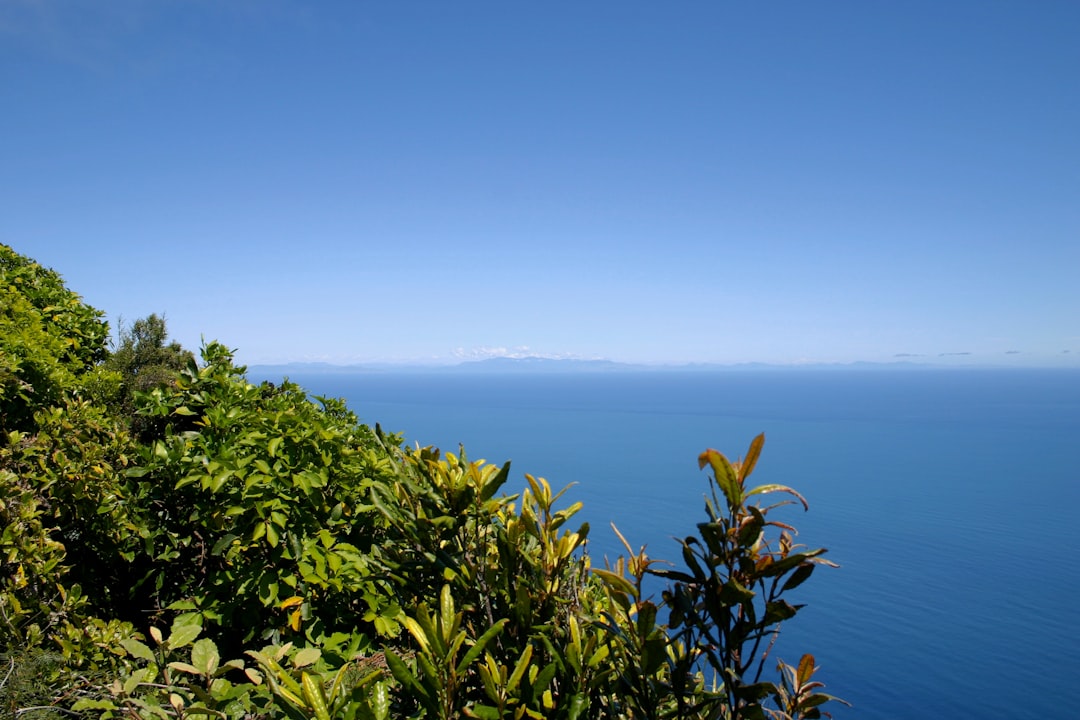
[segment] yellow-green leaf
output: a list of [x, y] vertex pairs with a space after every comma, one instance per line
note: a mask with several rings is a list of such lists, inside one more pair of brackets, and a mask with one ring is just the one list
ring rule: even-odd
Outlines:
[[301, 677], [304, 697], [308, 704], [314, 712], [316, 720], [330, 720], [330, 716], [324, 689], [321, 683], [319, 676], [313, 675], [303, 672]]
[[154, 662], [156, 658], [150, 648], [140, 641], [130, 638], [125, 638], [119, 642], [134, 658]]
[[191, 663], [200, 670], [200, 673], [206, 676], [211, 676], [217, 671], [220, 660], [220, 656], [217, 648], [213, 641], [207, 638], [203, 638], [196, 641], [192, 647], [191, 656]]
[[191, 624], [175, 626], [166, 642], [171, 650], [186, 646], [195, 640], [201, 633], [202, 629], [199, 625]]
[[802, 656], [797, 669], [796, 676], [798, 687], [804, 687], [810, 680], [815, 671], [815, 657], [811, 654], [807, 653]]
[[313, 647], [309, 647], [300, 650], [293, 658], [292, 663], [295, 668], [305, 667], [314, 664], [321, 656], [321, 649]]
[[739, 476], [741, 482], [751, 475], [761, 452], [765, 438], [764, 432], [755, 437], [751, 443], [746, 456], [741, 465]]
[[200, 669], [188, 663], [187, 663], [177, 661], [168, 663], [168, 667], [173, 669], [179, 671], [195, 675], [199, 675], [203, 674]]

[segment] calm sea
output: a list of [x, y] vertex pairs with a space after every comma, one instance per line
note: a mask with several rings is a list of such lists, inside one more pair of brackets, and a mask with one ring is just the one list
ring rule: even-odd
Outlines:
[[782, 371], [529, 375], [390, 374], [310, 375], [291, 377], [314, 393], [346, 398], [364, 422], [403, 432], [410, 441], [454, 451], [463, 443], [470, 458], [514, 462], [510, 488], [520, 489], [526, 472], [547, 478], [555, 488], [576, 482], [565, 498], [586, 503], [580, 517], [592, 525], [590, 551], [596, 559], [619, 551], [610, 523], [655, 557], [679, 558], [675, 536], [686, 536], [704, 517], [702, 495], [708, 484], [695, 459], [711, 446], [735, 459], [759, 431], [768, 439], [753, 480], [790, 484], [809, 499], [810, 512], [788, 507], [781, 517], [795, 524], [805, 545], [827, 548], [840, 569], [822, 569], [792, 598], [808, 606], [785, 630], [777, 652], [789, 661], [814, 652], [828, 691], [852, 701], [854, 709], [835, 708], [836, 718], [1076, 718], [1075, 690], [1080, 686], [1080, 556], [1076, 519], [1080, 500], [1080, 372], [1061, 370]]

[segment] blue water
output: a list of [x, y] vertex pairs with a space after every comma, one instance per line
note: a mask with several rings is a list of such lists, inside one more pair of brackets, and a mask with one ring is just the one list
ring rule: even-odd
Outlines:
[[404, 432], [408, 440], [455, 450], [463, 443], [470, 458], [513, 462], [512, 489], [521, 488], [525, 472], [545, 477], [556, 487], [577, 482], [566, 498], [586, 503], [580, 517], [592, 525], [590, 551], [596, 559], [620, 550], [608, 524], [613, 520], [634, 545], [645, 544], [653, 557], [678, 558], [674, 537], [689, 534], [704, 517], [701, 498], [708, 484], [695, 459], [708, 446], [739, 457], [756, 433], [766, 432], [766, 445], [753, 481], [790, 484], [809, 498], [809, 513], [791, 507], [783, 517], [798, 527], [802, 543], [826, 548], [840, 569], [821, 569], [792, 599], [809, 604], [784, 630], [777, 652], [791, 662], [807, 650], [816, 656], [828, 691], [852, 701], [854, 708], [833, 708], [835, 718], [1076, 718], [1071, 691], [1080, 685], [1080, 558], [1075, 544], [1080, 483], [1080, 372], [1047, 370], [793, 371], [584, 375], [316, 375], [292, 377], [314, 393], [344, 397], [365, 422]]

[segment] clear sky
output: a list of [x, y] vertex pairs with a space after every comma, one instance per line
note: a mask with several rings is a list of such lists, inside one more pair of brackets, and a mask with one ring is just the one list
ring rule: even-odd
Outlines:
[[423, 360], [519, 353], [648, 362], [932, 361], [1080, 365], [1080, 4], [1074, 0], [848, 2], [588, 1], [570, 2], [207, 0], [3, 0], [0, 4], [0, 241], [61, 272], [70, 286], [114, 319], [164, 313], [173, 335], [188, 347], [215, 338], [236, 349], [241, 362]]

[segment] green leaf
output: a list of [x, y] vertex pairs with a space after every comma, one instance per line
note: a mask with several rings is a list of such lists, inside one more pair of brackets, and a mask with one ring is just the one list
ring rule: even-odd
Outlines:
[[478, 704], [467, 708], [464, 711], [467, 716], [477, 718], [480, 720], [499, 720], [503, 717], [500, 713], [498, 709], [492, 706]]
[[703, 582], [709, 577], [702, 568], [691, 546], [699, 543], [696, 538], [689, 536], [682, 543], [682, 556], [688, 567], [694, 574], [694, 578], [690, 582]]
[[797, 553], [790, 555], [775, 562], [765, 568], [761, 572], [761, 576], [766, 577], [772, 577], [781, 575], [799, 566], [804, 562], [825, 553], [825, 549], [819, 549], [803, 553]]
[[785, 592], [799, 586], [809, 578], [814, 570], [815, 565], [811, 563], [807, 563], [798, 567], [790, 577], [786, 580], [781, 589], [781, 592]]
[[435, 697], [439, 697], [442, 693], [444, 689], [444, 685], [443, 678], [437, 670], [427, 654], [416, 654], [415, 659], [420, 670], [420, 676], [427, 687], [434, 689]]
[[551, 682], [558, 669], [558, 664], [554, 661], [552, 661], [540, 671], [536, 678], [532, 683], [533, 691], [533, 700], [538, 699]]
[[418, 621], [411, 617], [406, 616], [402, 619], [402, 623], [418, 643], [424, 652], [428, 652], [430, 647], [430, 642], [423, 628]]
[[211, 551], [211, 555], [216, 556], [220, 556], [222, 552], [231, 546], [234, 541], [240, 538], [236, 535], [231, 533], [225, 535], [216, 542]]
[[801, 708], [813, 708], [821, 705], [827, 702], [838, 702], [850, 707], [850, 703], [844, 700], [832, 695], [824, 693], [815, 693], [802, 700], [799, 704]]
[[694, 577], [687, 574], [681, 571], [666, 569], [660, 569], [654, 570], [650, 569], [648, 572], [649, 574], [657, 577], [661, 577], [678, 582], [688, 583], [692, 583], [696, 581]]
[[633, 584], [624, 577], [614, 572], [593, 567], [592, 572], [597, 575], [610, 587], [614, 590], [622, 592], [631, 597], [635, 596], [636, 590]]
[[119, 642], [133, 657], [150, 662], [155, 662], [156, 658], [150, 648], [140, 641], [130, 638], [125, 638]]
[[387, 682], [382, 681], [374, 683], [371, 689], [368, 700], [374, 716], [374, 720], [385, 720], [389, 717], [390, 703], [390, 699]]
[[590, 668], [597, 668], [601, 663], [607, 659], [611, 651], [610, 646], [605, 644], [600, 646], [592, 656], [587, 661], [586, 665]]
[[[156, 673], [156, 668], [146, 667], [135, 671], [127, 678], [123, 685], [123, 692], [128, 695], [133, 695], [140, 684], [148, 681], [146, 676]], [[149, 678], [152, 682], [153, 677]]]
[[741, 505], [743, 499], [742, 494], [742, 489], [738, 481], [735, 469], [723, 454], [713, 449], [708, 449], [699, 456], [699, 468], [703, 468], [705, 464], [709, 464], [712, 470], [717, 483], [724, 494], [730, 510]]
[[213, 675], [218, 668], [220, 657], [218, 650], [214, 642], [207, 638], [203, 638], [196, 641], [192, 647], [191, 656], [192, 665], [198, 668], [202, 674], [208, 677]]
[[81, 712], [87, 710], [105, 710], [114, 711], [118, 708], [111, 700], [101, 700], [85, 698], [79, 700], [72, 705], [72, 711], [77, 712]]
[[638, 613], [636, 622], [638, 635], [642, 637], [646, 636], [654, 630], [657, 611], [657, 607], [654, 603], [647, 601], [643, 601], [638, 604]]
[[308, 647], [298, 651], [293, 658], [292, 663], [295, 668], [305, 667], [314, 664], [321, 656], [321, 649], [314, 647]]
[[[198, 606], [192, 598], [185, 598], [169, 604], [167, 608], [171, 610], [197, 610]], [[201, 623], [182, 622], [184, 623], [176, 623], [176, 625], [185, 624], [185, 625], [194, 624], [198, 625]]]
[[796, 673], [796, 682], [800, 688], [806, 685], [810, 680], [816, 670], [815, 663], [815, 657], [811, 654], [807, 653], [802, 656], [798, 665]]
[[765, 627], [780, 623], [795, 616], [801, 606], [795, 606], [782, 599], [776, 601], [767, 603], [764, 617], [760, 624]]
[[757, 486], [747, 493], [747, 497], [765, 493], [780, 492], [786, 493], [796, 497], [803, 506], [804, 510], [808, 510], [808, 503], [802, 495], [793, 489], [784, 485], [774, 484], [768, 484]]
[[726, 557], [727, 551], [725, 546], [727, 538], [724, 527], [721, 523], [711, 522], [709, 523], [699, 523], [698, 528], [702, 538], [710, 553], [718, 558]]
[[283, 669], [275, 659], [257, 651], [247, 651], [246, 654], [255, 659], [266, 672], [266, 678], [271, 687], [279, 686], [289, 691], [293, 696], [298, 698], [302, 693], [302, 688], [288, 672]]
[[499, 488], [508, 480], [511, 462], [507, 461], [496, 475], [486, 482], [482, 488], [480, 497], [481, 501], [486, 501], [492, 498]]
[[456, 626], [455, 619], [455, 608], [451, 591], [449, 584], [443, 586], [440, 595], [440, 625], [441, 635], [445, 643], [449, 644], [451, 640], [451, 636]]
[[490, 641], [500, 633], [509, 621], [508, 619], [504, 618], [496, 622], [493, 626], [483, 633], [480, 637], [464, 656], [455, 669], [458, 675], [462, 675], [469, 666], [484, 650]]
[[497, 702], [501, 699], [500, 687], [504, 684], [503, 669], [490, 654], [486, 653], [484, 662], [478, 665], [477, 670], [488, 697]]
[[315, 720], [331, 720], [326, 696], [324, 688], [321, 683], [321, 676], [309, 674], [303, 671], [301, 675], [303, 695], [309, 707], [313, 709], [315, 716]]
[[582, 713], [588, 709], [588, 699], [583, 693], [575, 693], [570, 699], [568, 715], [568, 720], [578, 720]]
[[755, 593], [741, 584], [735, 577], [730, 577], [719, 589], [719, 596], [722, 602], [727, 605], [736, 605], [750, 601], [755, 597]]
[[533, 645], [527, 644], [507, 682], [506, 689], [511, 693], [515, 692], [530, 663], [533, 651]]
[[175, 649], [183, 647], [191, 643], [201, 634], [202, 630], [201, 625], [191, 624], [187, 624], [178, 626], [174, 625], [171, 633], [166, 642], [170, 649]]
[[763, 515], [759, 512], [747, 519], [739, 530], [737, 540], [740, 546], [746, 547], [750, 547], [754, 545], [758, 539], [765, 524]]
[[169, 668], [194, 675], [203, 675], [202, 671], [198, 668], [188, 663], [187, 663], [177, 661], [168, 663]]
[[765, 435], [762, 433], [753, 439], [748, 450], [746, 458], [743, 461], [740, 468], [740, 480], [743, 481], [751, 475], [758, 460], [765, 440]]
[[648, 675], [654, 675], [666, 658], [666, 639], [661, 632], [656, 632], [648, 637], [641, 646], [641, 664], [642, 670]]
[[333, 704], [340, 694], [346, 673], [351, 669], [348, 662], [340, 667], [333, 680], [328, 695], [328, 701]]
[[384, 657], [393, 677], [413, 694], [430, 713], [437, 715], [437, 707], [411, 670], [407, 667], [402, 659], [392, 651], [387, 649], [384, 653]]

